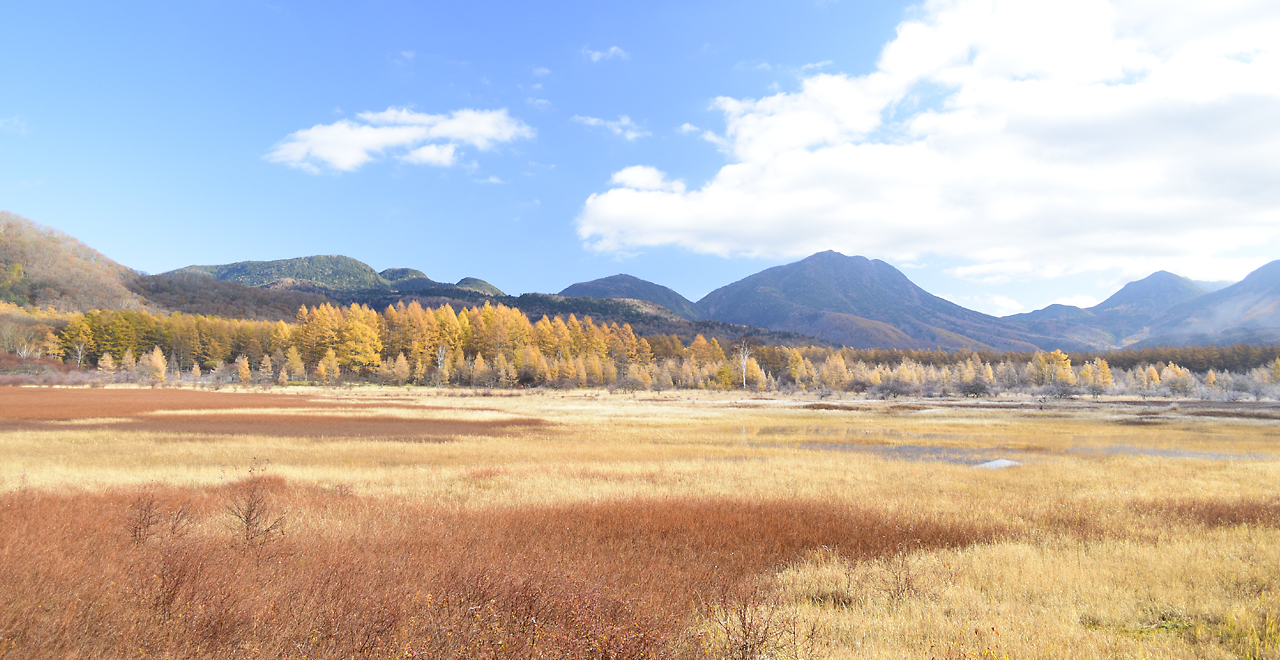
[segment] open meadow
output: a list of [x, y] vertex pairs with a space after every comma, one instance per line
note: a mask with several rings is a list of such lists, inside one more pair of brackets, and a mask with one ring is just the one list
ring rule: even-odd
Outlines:
[[[1028, 398], [875, 400], [715, 392], [485, 391], [419, 388], [228, 390], [0, 387], [0, 658], [167, 658], [1280, 658], [1280, 404], [1122, 399], [1044, 401]], [[1000, 470], [973, 467], [1001, 459], [1018, 463]]]

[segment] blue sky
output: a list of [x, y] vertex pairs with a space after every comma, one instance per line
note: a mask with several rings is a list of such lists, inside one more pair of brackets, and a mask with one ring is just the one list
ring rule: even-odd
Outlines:
[[1054, 3], [959, 0], [923, 4], [827, 2], [587, 3], [309, 3], [21, 4], [7, 10], [0, 52], [0, 207], [72, 234], [121, 263], [153, 273], [188, 265], [344, 253], [378, 268], [413, 267], [442, 282], [480, 276], [510, 293], [558, 291], [571, 283], [624, 272], [670, 286], [691, 299], [752, 273], [826, 248], [887, 260], [929, 291], [988, 313], [1005, 314], [1064, 300], [1088, 304], [1159, 268], [1201, 279], [1236, 279], [1280, 254], [1280, 64], [1280, 15], [1266, 3], [1224, 4], [1222, 8], [1098, 2]]

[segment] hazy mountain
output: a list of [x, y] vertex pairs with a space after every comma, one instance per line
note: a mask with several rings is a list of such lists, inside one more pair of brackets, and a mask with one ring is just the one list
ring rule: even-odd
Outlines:
[[46, 308], [51, 306], [60, 311], [88, 311], [92, 309], [123, 308], [140, 308], [143, 302], [128, 286], [140, 274], [115, 262], [71, 236], [10, 213], [0, 211], [0, 301]]
[[697, 303], [711, 319], [813, 335], [835, 343], [861, 347], [1033, 350], [1037, 347], [1022, 328], [941, 299], [918, 287], [897, 269], [882, 261], [844, 255], [828, 250], [792, 264], [771, 268], [714, 291]]
[[1152, 320], [1166, 312], [1175, 305], [1204, 295], [1205, 291], [1190, 279], [1165, 271], [1159, 271], [1147, 277], [1127, 284], [1103, 302], [1087, 309], [1057, 304], [1036, 311], [1004, 317], [1006, 321], [1018, 324], [1037, 336], [1056, 337], [1063, 341], [1087, 346], [1096, 349], [1116, 348], [1145, 337]]
[[561, 291], [559, 295], [565, 296], [610, 299], [630, 299], [643, 300], [655, 303], [688, 320], [701, 320], [706, 318], [705, 313], [697, 306], [670, 288], [640, 279], [630, 275], [620, 274], [585, 282], [576, 283]]
[[1159, 271], [1147, 277], [1127, 284], [1116, 293], [1089, 310], [1098, 313], [1113, 312], [1136, 318], [1143, 317], [1148, 319], [1167, 310], [1169, 307], [1204, 294], [1205, 290], [1187, 278], [1165, 271]]
[[495, 286], [481, 279], [470, 277], [466, 277], [457, 282], [455, 286], [486, 295], [500, 297], [507, 295]]
[[1152, 321], [1148, 336], [1142, 343], [1146, 345], [1173, 344], [1217, 344], [1242, 342], [1271, 342], [1280, 340], [1280, 259], [1269, 263], [1254, 271], [1239, 282], [1219, 290], [1174, 305]]

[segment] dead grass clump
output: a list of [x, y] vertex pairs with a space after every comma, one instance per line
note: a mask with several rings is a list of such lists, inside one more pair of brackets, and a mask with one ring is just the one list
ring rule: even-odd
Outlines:
[[[247, 480], [201, 491], [159, 487], [73, 495], [13, 490], [0, 500], [0, 577], [7, 597], [0, 604], [0, 641], [11, 657], [154, 655], [172, 657], [231, 657], [251, 650], [265, 657], [349, 658], [354, 657], [679, 657], [711, 651], [718, 657], [752, 657], [742, 649], [777, 652], [789, 626], [761, 586], [761, 578], [821, 547], [849, 559], [890, 555], [903, 549], [956, 547], [993, 540], [1007, 533], [997, 526], [895, 518], [891, 513], [824, 502], [648, 499], [534, 508], [463, 510], [393, 498], [363, 498], [253, 473]], [[697, 627], [717, 620], [723, 624], [714, 644], [696, 636]], [[288, 510], [288, 536], [276, 525]]]
[[855, 411], [860, 409], [858, 407], [844, 404], [816, 403], [809, 403], [811, 404], [806, 404], [801, 408], [808, 410], [848, 411]]
[[1196, 524], [1208, 527], [1227, 527], [1241, 525], [1259, 525], [1280, 527], [1280, 499], [1241, 498], [1236, 500], [1180, 499], [1152, 500], [1134, 502], [1131, 506], [1136, 513], [1158, 516], [1185, 524]]
[[1238, 409], [1230, 410], [1193, 410], [1186, 413], [1188, 416], [1219, 418], [1235, 418], [1269, 420], [1280, 420], [1280, 414]]

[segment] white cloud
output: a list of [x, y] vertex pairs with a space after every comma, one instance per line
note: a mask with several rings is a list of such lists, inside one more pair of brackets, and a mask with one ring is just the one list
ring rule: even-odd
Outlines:
[[456, 159], [456, 146], [452, 144], [428, 144], [412, 150], [401, 158], [405, 161], [416, 164], [427, 164], [447, 167], [453, 165]]
[[520, 120], [510, 117], [505, 109], [488, 111], [467, 109], [436, 115], [393, 107], [381, 112], [364, 112], [357, 115], [359, 122], [347, 119], [303, 129], [289, 135], [267, 154], [267, 160], [318, 173], [323, 167], [341, 171], [352, 171], [392, 150], [401, 152], [398, 157], [405, 162], [448, 167], [455, 164], [458, 144], [467, 144], [482, 150], [491, 149], [497, 144], [534, 136], [534, 130]]
[[636, 124], [627, 115], [620, 115], [617, 120], [606, 120], [598, 118], [574, 115], [572, 119], [589, 126], [606, 128], [616, 135], [621, 136], [628, 140], [633, 140], [651, 135], [648, 131]]
[[681, 181], [667, 181], [665, 173], [652, 167], [646, 166], [631, 166], [616, 173], [612, 176], [611, 183], [635, 190], [648, 190], [671, 191], [679, 193], [685, 191], [685, 184]]
[[484, 179], [477, 179], [476, 182], [478, 183], [501, 184], [505, 184], [506, 182], [500, 178], [496, 176], [491, 175]]
[[723, 149], [731, 161], [701, 187], [680, 192], [615, 188], [589, 196], [578, 219], [578, 234], [598, 251], [626, 251], [646, 246], [677, 245], [702, 253], [792, 258], [827, 249], [903, 261], [935, 253], [973, 263], [954, 274], [990, 282], [1120, 268], [1136, 275], [1163, 268], [1196, 277], [1240, 276], [1280, 250], [1280, 159], [1280, 40], [1280, 4], [1246, 0], [1229, 4], [1086, 0], [1070, 3], [980, 0], [930, 0], [919, 10], [919, 18], [902, 23], [872, 72], [862, 75], [814, 74], [803, 79], [801, 90], [755, 99], [718, 98], [715, 102], [727, 121], [723, 135], [703, 134]]
[[594, 51], [584, 46], [582, 50], [583, 54], [593, 62], [598, 62], [612, 59], [616, 57], [623, 59], [629, 59], [629, 54], [618, 46], [613, 46], [605, 51]]
[[401, 51], [400, 55], [403, 59], [408, 60], [413, 60], [415, 56], [415, 51]]
[[1101, 301], [1095, 297], [1085, 294], [1080, 294], [1068, 297], [1064, 297], [1054, 300], [1052, 304], [1058, 304], [1086, 308], [1092, 307], [1096, 305]]
[[681, 133], [687, 134], [699, 132], [701, 129], [694, 125], [687, 122], [682, 124], [679, 129]]
[[542, 110], [550, 109], [551, 104], [548, 100], [534, 97], [527, 97], [525, 101], [526, 104]]
[[537, 66], [532, 71], [533, 75], [540, 77], [546, 76], [550, 74], [551, 70], [545, 67]]
[[0, 130], [23, 134], [27, 133], [27, 125], [20, 117], [15, 116], [8, 118], [0, 118]]
[[825, 60], [820, 62], [806, 64], [801, 66], [801, 71], [815, 70], [824, 68], [833, 64], [834, 62], [831, 60]]

